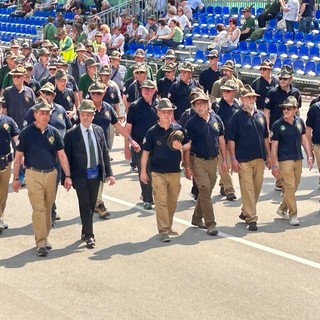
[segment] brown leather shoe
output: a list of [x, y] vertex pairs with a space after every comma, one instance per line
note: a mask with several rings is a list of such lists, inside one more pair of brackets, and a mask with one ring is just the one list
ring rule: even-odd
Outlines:
[[110, 214], [107, 210], [104, 204], [105, 203], [100, 203], [95, 209], [101, 219], [105, 219], [106, 217], [110, 216]]
[[207, 227], [203, 222], [203, 221], [196, 222], [192, 221], [191, 224], [198, 227], [202, 229], [207, 229]]

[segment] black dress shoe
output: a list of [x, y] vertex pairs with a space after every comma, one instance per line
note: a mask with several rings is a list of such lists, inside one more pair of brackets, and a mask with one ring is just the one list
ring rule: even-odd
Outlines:
[[237, 199], [237, 198], [234, 193], [231, 193], [226, 196], [226, 197], [228, 201], [232, 201]]
[[247, 218], [243, 215], [242, 211], [241, 214], [239, 216], [240, 219], [245, 221], [246, 219]]
[[257, 231], [258, 230], [257, 223], [255, 222], [252, 222], [248, 223], [247, 229], [251, 231]]
[[85, 240], [88, 248], [94, 248], [95, 246], [95, 239], [92, 237], [88, 237], [90, 238], [86, 238]]
[[45, 247], [39, 247], [37, 250], [37, 255], [40, 257], [46, 257], [48, 254], [47, 248]]
[[222, 196], [226, 196], [226, 194], [224, 188], [225, 187], [220, 187], [220, 193]]
[[82, 233], [81, 236], [81, 240], [84, 241], [86, 240], [86, 235]]

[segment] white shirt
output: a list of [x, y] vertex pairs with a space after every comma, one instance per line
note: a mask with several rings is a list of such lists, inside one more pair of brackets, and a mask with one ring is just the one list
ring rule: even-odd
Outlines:
[[111, 46], [118, 46], [121, 40], [122, 40], [122, 44], [121, 45], [118, 49], [120, 49], [120, 52], [123, 53], [124, 51], [124, 44], [125, 40], [123, 35], [120, 33], [119, 35], [115, 35], [115, 33], [111, 38]]
[[89, 147], [88, 134], [87, 130], [89, 130], [93, 141], [95, 152], [97, 165], [99, 162], [98, 149], [95, 135], [92, 128], [92, 124], [90, 124], [89, 128], [87, 128], [81, 123], [80, 122], [80, 126], [83, 138], [85, 145], [87, 156], [87, 168], [90, 168], [90, 154]]
[[169, 35], [171, 31], [172, 30], [168, 27], [170, 26], [165, 25], [167, 26], [162, 27], [164, 28], [160, 27], [159, 28], [157, 32], [157, 36], [160, 36]]
[[290, 21], [297, 21], [298, 17], [299, 7], [299, 0], [288, 0], [287, 5], [286, 3], [286, 8], [290, 9], [289, 10], [288, 12], [283, 11], [283, 19]]
[[135, 35], [140, 36], [140, 39], [144, 39], [148, 36], [149, 32], [148, 31], [144, 26], [140, 25], [139, 25], [137, 29], [134, 31]]
[[181, 29], [184, 30], [186, 25], [188, 24], [189, 25], [190, 23], [188, 19], [184, 13], [183, 15], [179, 16], [176, 17], [177, 21], [179, 21]]

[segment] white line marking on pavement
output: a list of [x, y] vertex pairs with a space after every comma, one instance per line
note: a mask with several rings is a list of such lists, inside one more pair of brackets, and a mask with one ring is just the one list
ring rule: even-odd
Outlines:
[[[278, 256], [289, 259], [296, 262], [318, 269], [320, 269], [320, 264], [310, 260], [306, 259], [275, 249], [266, 246], [250, 241], [237, 237], [224, 233], [219, 231], [218, 236], [223, 237], [236, 242], [258, 249]], [[114, 197], [103, 195], [103, 198], [126, 206], [147, 212], [155, 213], [155, 210], [146, 210], [141, 206]], [[187, 226], [192, 226], [190, 222], [179, 218], [174, 217], [174, 220], [177, 222]]]

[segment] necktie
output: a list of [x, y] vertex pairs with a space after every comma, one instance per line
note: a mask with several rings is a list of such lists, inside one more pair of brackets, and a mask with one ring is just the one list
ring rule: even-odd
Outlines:
[[90, 168], [96, 168], [97, 164], [95, 152], [93, 141], [91, 134], [89, 129], [87, 129], [88, 137], [89, 150], [90, 158]]

